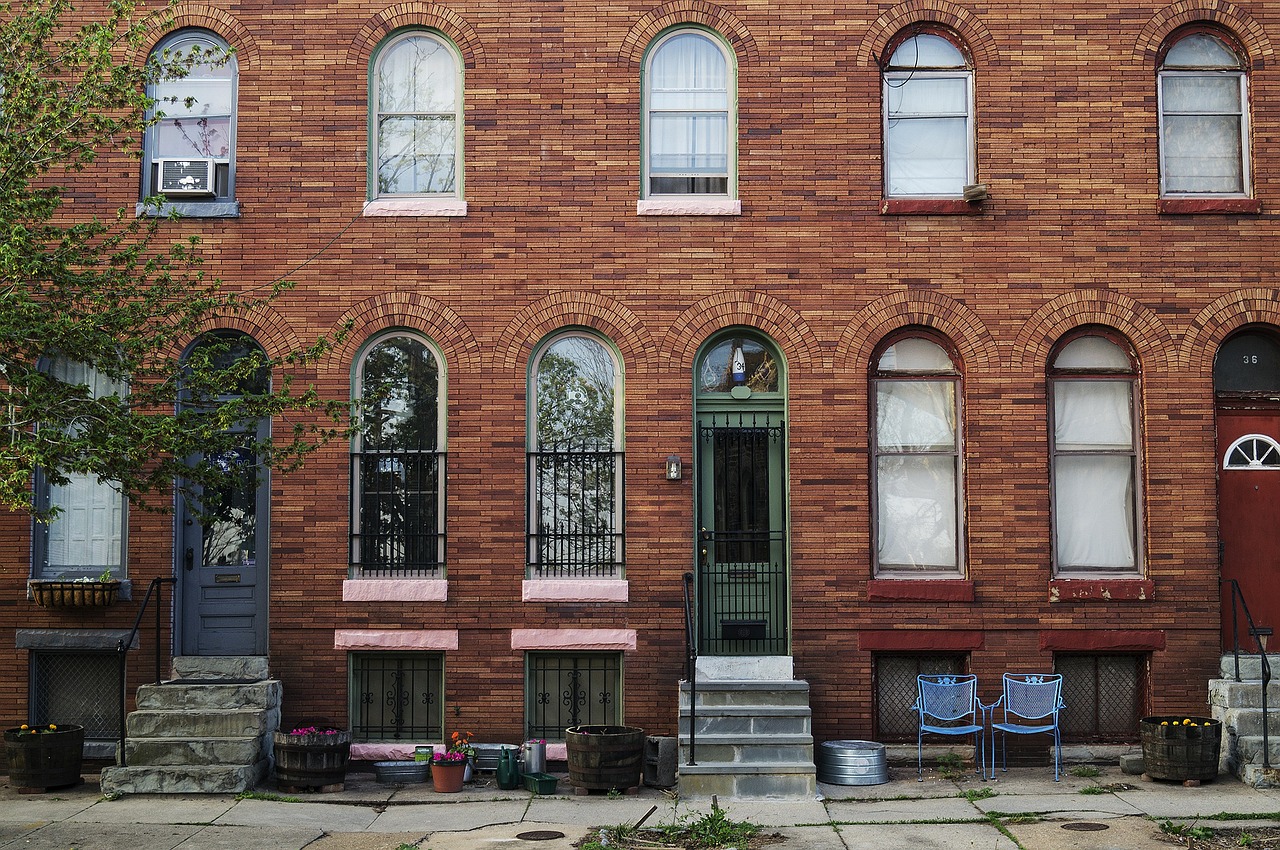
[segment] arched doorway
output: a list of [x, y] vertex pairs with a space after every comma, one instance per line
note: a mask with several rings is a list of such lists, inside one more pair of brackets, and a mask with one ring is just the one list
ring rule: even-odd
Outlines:
[[[269, 538], [268, 533], [270, 480], [255, 451], [255, 442], [268, 438], [269, 420], [241, 422], [229, 431], [243, 437], [243, 442], [215, 457], [221, 472], [225, 472], [225, 483], [215, 488], [188, 487], [186, 496], [179, 501], [175, 550], [177, 562], [179, 612], [175, 628], [177, 652], [183, 655], [263, 655], [267, 654], [268, 570]], [[183, 356], [189, 358], [203, 346], [211, 361], [231, 363], [262, 352], [252, 337], [237, 331], [218, 331], [204, 335]], [[235, 391], [219, 395], [216, 401], [226, 401], [245, 394], [265, 392], [271, 379], [264, 368], [244, 377]], [[188, 390], [183, 402], [188, 408], [199, 407], [203, 400]]]
[[786, 477], [785, 373], [777, 350], [762, 336], [741, 328], [712, 337], [699, 354], [695, 376], [696, 457], [695, 510], [698, 527], [697, 568], [699, 649], [703, 655], [781, 656], [790, 654]]
[[[1216, 413], [1218, 488], [1218, 514], [1221, 578], [1238, 582], [1258, 631], [1265, 638], [1280, 621], [1280, 538], [1274, 531], [1280, 523], [1280, 339], [1273, 328], [1249, 328], [1227, 339], [1218, 350], [1214, 366]], [[1243, 614], [1233, 622], [1230, 589], [1224, 585], [1222, 620], [1224, 648], [1230, 648], [1237, 639], [1242, 647], [1254, 646]]]

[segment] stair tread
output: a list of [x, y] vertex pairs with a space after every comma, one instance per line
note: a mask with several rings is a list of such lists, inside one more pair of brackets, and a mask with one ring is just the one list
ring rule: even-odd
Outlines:
[[810, 762], [739, 762], [705, 761], [699, 760], [696, 765], [678, 764], [679, 773], [693, 775], [742, 774], [816, 774], [816, 765]]

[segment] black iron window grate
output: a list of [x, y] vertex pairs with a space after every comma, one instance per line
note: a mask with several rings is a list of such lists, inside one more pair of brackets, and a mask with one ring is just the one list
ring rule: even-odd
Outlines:
[[393, 653], [374, 652], [351, 654], [351, 711], [353, 741], [443, 740], [443, 656], [435, 653]]
[[620, 725], [622, 721], [621, 686], [621, 655], [616, 653], [597, 652], [577, 654], [545, 653], [529, 653], [527, 659], [526, 694], [527, 737], [564, 741], [566, 728], [581, 725]]
[[531, 512], [527, 551], [529, 576], [539, 578], [616, 577], [623, 567], [622, 484], [623, 456], [621, 452], [597, 450], [595, 444], [589, 441], [584, 443], [556, 443], [528, 455], [529, 506]]
[[958, 655], [876, 655], [873, 674], [876, 705], [876, 740], [885, 742], [916, 741], [919, 724], [919, 714], [912, 709], [917, 697], [917, 676], [922, 675], [960, 674], [965, 670], [965, 658]]
[[28, 722], [36, 725], [52, 722], [84, 726], [86, 738], [118, 740], [120, 736], [119, 720], [120, 692], [118, 657], [115, 652], [76, 652], [32, 651], [30, 661], [30, 708]]
[[1112, 655], [1060, 654], [1054, 657], [1055, 671], [1063, 675], [1063, 699], [1065, 706], [1060, 716], [1063, 740], [1078, 741], [1132, 742], [1137, 740], [1140, 720], [1143, 714], [1143, 675], [1146, 665], [1143, 655]]
[[437, 452], [396, 449], [352, 453], [352, 479], [358, 482], [359, 493], [353, 503], [351, 557], [356, 577], [370, 578], [411, 576], [432, 577], [439, 575], [443, 563], [445, 539], [441, 519], [445, 454]]

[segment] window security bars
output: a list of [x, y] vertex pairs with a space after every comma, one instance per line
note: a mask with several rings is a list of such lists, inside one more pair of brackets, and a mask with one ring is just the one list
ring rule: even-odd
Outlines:
[[121, 700], [115, 652], [66, 652], [32, 651], [30, 661], [30, 709], [28, 721], [33, 724], [43, 724], [55, 720], [59, 723], [82, 725], [87, 739], [118, 739], [120, 735], [120, 718], [115, 711]]
[[1146, 668], [1141, 655], [1056, 655], [1054, 667], [1063, 677], [1062, 697], [1065, 704], [1061, 720], [1063, 739], [1071, 741], [1135, 742], [1143, 710], [1142, 671]]
[[578, 655], [531, 653], [528, 658], [526, 687], [527, 737], [564, 741], [566, 728], [581, 725], [619, 725], [621, 721], [621, 656], [615, 653], [597, 653]]
[[964, 659], [960, 656], [936, 655], [884, 655], [875, 657], [873, 674], [876, 709], [876, 740], [888, 742], [913, 742], [917, 736], [919, 720], [917, 713], [911, 708], [917, 697], [917, 676], [922, 675], [958, 675], [964, 672]]
[[353, 505], [351, 560], [355, 575], [364, 578], [395, 577], [434, 577], [439, 575], [444, 561], [445, 536], [443, 532], [440, 513], [443, 497], [445, 454], [438, 452], [395, 449], [391, 450], [369, 450], [351, 454], [352, 480], [358, 481], [359, 491]]
[[441, 656], [427, 653], [398, 654], [384, 653], [358, 653], [351, 656], [351, 711], [353, 740], [365, 741], [408, 740], [443, 740], [442, 719], [443, 660]]
[[528, 576], [537, 578], [616, 577], [623, 568], [624, 536], [622, 521], [622, 484], [623, 452], [599, 450], [596, 442], [553, 442], [542, 450], [528, 454], [528, 473], [530, 524], [527, 539]]

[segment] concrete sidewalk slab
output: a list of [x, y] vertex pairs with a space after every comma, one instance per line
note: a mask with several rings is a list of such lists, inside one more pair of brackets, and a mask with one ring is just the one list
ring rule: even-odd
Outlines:
[[[871, 825], [840, 826], [839, 835], [848, 850], [948, 850], [1019, 850], [1015, 843], [988, 824], [956, 824], [934, 825], [887, 824]], [[1046, 850], [1032, 845], [1025, 845], [1031, 850]]]
[[996, 812], [1012, 814], [1035, 813], [1051, 818], [1061, 814], [1070, 817], [1109, 817], [1140, 815], [1144, 813], [1143, 809], [1116, 795], [1109, 793], [1087, 795], [1076, 794], [1002, 794], [973, 802], [981, 812]]
[[311, 849], [323, 833], [313, 828], [283, 827], [258, 827], [208, 826], [197, 832], [181, 845], [180, 850], [247, 850], [251, 848], [269, 848], [273, 850], [301, 850], [305, 847]]
[[[1028, 850], [1169, 850], [1173, 845], [1161, 837], [1158, 827], [1144, 818], [1128, 817], [1110, 820], [1103, 823], [1083, 819], [1061, 822], [1046, 822], [1031, 824], [1010, 824], [1007, 828]], [[1073, 824], [1106, 826], [1106, 829], [1082, 831], [1068, 828]]]
[[361, 805], [286, 803], [260, 800], [242, 800], [215, 821], [217, 825], [253, 826], [258, 827], [301, 826], [315, 828], [322, 832], [355, 832], [367, 830], [379, 814], [372, 808]]
[[[804, 848], [804, 850], [847, 850], [846, 845], [838, 831], [832, 826], [809, 826], [807, 827], [782, 827], [774, 829], [763, 829], [763, 833], [777, 833], [783, 836], [785, 841], [781, 848]], [[886, 850], [883, 846], [879, 850]]]
[[[536, 822], [495, 826], [464, 832], [433, 832], [422, 845], [433, 850], [510, 850], [514, 848], [536, 848], [540, 850], [573, 850], [574, 844], [588, 834], [588, 829], [582, 825]], [[530, 832], [558, 832], [564, 835], [560, 838], [530, 842], [518, 839], [517, 835]]]
[[101, 800], [80, 812], [64, 819], [70, 822], [82, 822], [124, 824], [164, 823], [169, 824], [211, 824], [238, 804], [234, 797], [219, 795], [146, 795], [124, 797], [113, 800]]
[[[324, 835], [306, 846], [305, 850], [397, 850], [404, 844], [415, 845], [427, 836], [416, 833], [334, 833]], [[421, 847], [427, 848], [430, 846], [423, 841]], [[179, 850], [186, 850], [185, 846]]]
[[7, 795], [0, 797], [0, 824], [44, 823], [64, 820], [86, 810], [97, 802], [96, 798], [82, 797], [46, 797], [20, 796], [15, 793], [11, 796]]
[[448, 831], [472, 829], [501, 824], [520, 823], [525, 817], [527, 805], [522, 802], [508, 801], [491, 803], [418, 804], [391, 805], [376, 815], [367, 830], [377, 832], [408, 832], [417, 831], [423, 834], [443, 830]]
[[924, 820], [939, 820], [954, 821], [979, 820], [983, 818], [983, 813], [967, 800], [953, 796], [949, 798], [933, 798], [926, 801], [909, 799], [860, 802], [829, 802], [825, 806], [829, 820], [839, 823], [901, 823]]
[[[815, 799], [803, 801], [781, 800], [739, 800], [721, 801], [720, 806], [731, 820], [748, 821], [766, 828], [779, 826], [824, 824], [832, 820], [823, 802]], [[692, 809], [682, 805], [681, 814], [692, 813], [696, 818], [711, 811], [708, 802], [700, 808]]]
[[1133, 791], [1117, 792], [1116, 796], [1122, 798], [1153, 817], [1187, 817], [1226, 813], [1260, 814], [1280, 813], [1280, 793], [1274, 789], [1267, 791], [1259, 790], [1235, 781], [1225, 782], [1218, 780], [1213, 783], [1194, 787], [1187, 787], [1174, 783], [1139, 782]]
[[[525, 815], [525, 820], [591, 826], [624, 824], [633, 825], [646, 815], [655, 804], [660, 808], [645, 820], [645, 826], [671, 823], [673, 815], [677, 810], [675, 803], [666, 797], [649, 797], [641, 795], [616, 797], [611, 799], [603, 795], [575, 797], [554, 797], [534, 796]], [[678, 815], [701, 811], [699, 803], [682, 803], [678, 808]], [[710, 809], [710, 802], [706, 801], [706, 809]]]
[[198, 825], [182, 826], [159, 824], [143, 824], [137, 825], [111, 824], [105, 828], [99, 824], [84, 822], [61, 822], [50, 824], [29, 834], [6, 843], [0, 847], [27, 850], [67, 850], [71, 848], [84, 848], [88, 850], [174, 850], [204, 828]]

